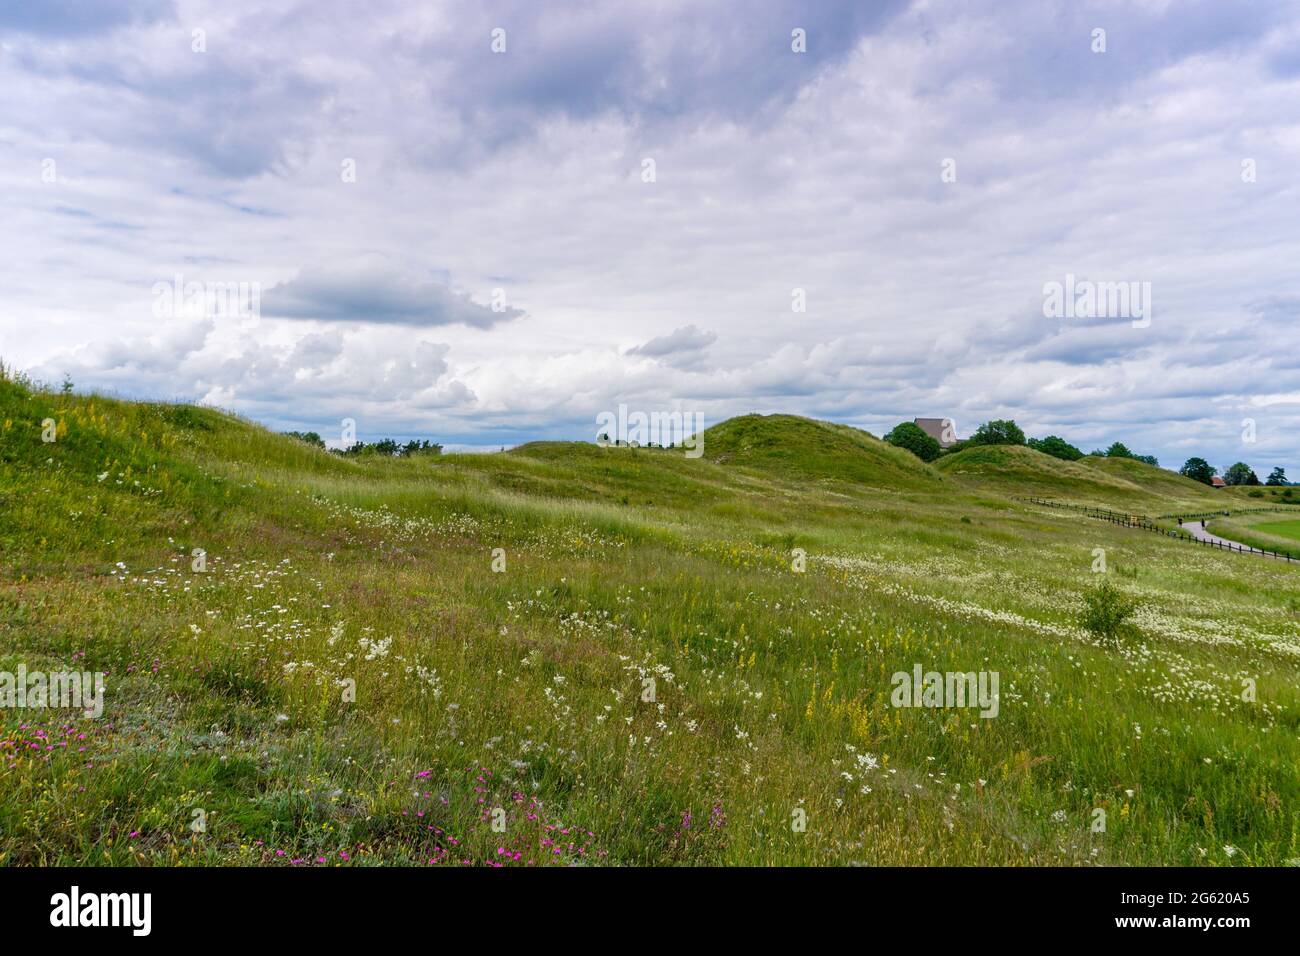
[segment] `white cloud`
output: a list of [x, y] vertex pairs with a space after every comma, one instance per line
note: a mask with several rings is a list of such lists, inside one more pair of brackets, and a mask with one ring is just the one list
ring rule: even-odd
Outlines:
[[[588, 437], [595, 414], [623, 402], [703, 410], [711, 420], [754, 409], [828, 415], [881, 430], [914, 414], [951, 415], [963, 424], [1009, 416], [1088, 446], [1118, 440], [1165, 458], [1196, 448], [1214, 461], [1255, 455], [1300, 467], [1300, 408], [1271, 398], [1300, 392], [1294, 150], [1300, 139], [1300, 31], [1280, 3], [1229, 11], [1218, 3], [971, 6], [927, 1], [860, 18], [861, 4], [823, 4], [808, 25], [809, 61], [787, 48], [793, 4], [769, 3], [739, 21], [721, 8], [682, 3], [538, 13], [536, 6], [389, 3], [361, 19], [340, 3], [269, 13], [251, 3], [184, 3], [175, 18], [145, 4], [111, 17], [97, 5], [79, 21], [9, 24], [0, 59], [0, 281], [0, 357], [44, 374], [133, 394], [208, 399], [274, 424], [325, 428], [350, 415], [369, 437], [391, 432], [486, 446], [538, 437]], [[1067, 274], [1152, 283], [1155, 314], [1148, 329], [1042, 319], [1042, 284]], [[151, 286], [181, 273], [192, 280], [259, 282], [263, 319], [164, 324], [149, 311]], [[494, 59], [484, 25], [506, 23], [511, 49]], [[1255, 410], [1259, 443], [1240, 447], [1240, 418]], [[1107, 23], [1108, 53], [1088, 50], [1093, 21]], [[207, 26], [208, 53], [191, 52], [191, 25]], [[791, 311], [792, 289], [806, 291], [807, 312]], [[656, 160], [656, 182], [641, 181], [642, 159]], [[1257, 182], [1241, 182], [1242, 159], [1254, 160]], [[42, 181], [42, 158], [55, 159], [57, 180]], [[946, 158], [955, 160], [956, 183], [940, 179]], [[498, 288], [508, 310], [489, 309]]]

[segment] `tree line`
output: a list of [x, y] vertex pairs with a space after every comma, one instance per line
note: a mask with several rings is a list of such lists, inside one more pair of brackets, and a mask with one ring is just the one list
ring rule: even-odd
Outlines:
[[381, 456], [404, 456], [420, 454], [433, 455], [441, 454], [443, 445], [425, 440], [413, 440], [403, 443], [386, 438], [374, 443], [356, 442], [345, 448], [328, 449], [322, 437], [317, 432], [306, 432], [290, 431], [282, 433], [287, 436], [342, 456], [376, 455]]
[[[970, 438], [959, 441], [944, 450], [937, 440], [913, 422], [901, 422], [883, 437], [886, 442], [910, 451], [923, 461], [931, 462], [943, 455], [954, 454], [972, 446], [995, 445], [1022, 445], [1062, 460], [1075, 461], [1085, 457], [1085, 453], [1059, 436], [1051, 435], [1041, 438], [1027, 438], [1021, 428], [1012, 420], [993, 420], [981, 424]], [[1283, 467], [1275, 467], [1266, 480], [1261, 482], [1253, 469], [1244, 462], [1238, 462], [1223, 469], [1222, 478], [1226, 485], [1280, 486], [1289, 484]], [[1156, 456], [1138, 454], [1117, 440], [1105, 449], [1093, 449], [1091, 456], [1130, 459], [1159, 467]], [[1210, 485], [1219, 471], [1202, 458], [1193, 456], [1179, 470], [1179, 474]]]

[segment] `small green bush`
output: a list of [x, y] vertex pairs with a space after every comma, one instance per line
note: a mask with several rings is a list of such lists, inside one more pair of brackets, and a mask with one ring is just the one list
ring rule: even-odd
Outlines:
[[1083, 594], [1083, 606], [1079, 613], [1078, 623], [1089, 634], [1100, 639], [1116, 640], [1126, 628], [1126, 622], [1139, 607], [1139, 601], [1114, 586], [1107, 580]]

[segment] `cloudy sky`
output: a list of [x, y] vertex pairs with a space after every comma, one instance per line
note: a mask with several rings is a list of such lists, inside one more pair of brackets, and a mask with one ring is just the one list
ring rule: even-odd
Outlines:
[[[483, 2], [283, 2], [159, 0], [0, 0], [0, 358], [43, 379], [127, 396], [205, 401], [270, 425], [338, 435], [342, 418], [356, 419], [359, 438], [426, 437], [453, 445], [500, 446], [540, 437], [593, 439], [597, 414], [617, 408], [701, 412], [709, 423], [746, 411], [803, 413], [881, 431], [912, 416], [952, 416], [963, 435], [988, 417], [1013, 417], [1031, 434], [1059, 433], [1085, 449], [1118, 439], [1175, 467], [1189, 456], [1300, 469], [1300, 8], [1284, 2], [957, 2]], [[1150, 283], [1147, 316], [1045, 317], [1045, 284], [1074, 282]], [[237, 307], [184, 291], [245, 287]]]

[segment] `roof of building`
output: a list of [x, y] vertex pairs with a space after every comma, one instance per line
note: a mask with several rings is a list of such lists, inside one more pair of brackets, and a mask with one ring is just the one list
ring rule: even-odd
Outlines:
[[1211, 479], [1211, 484], [1215, 487], [1226, 487], [1226, 482], [1222, 477], [1218, 476], [1213, 476]]
[[955, 426], [949, 418], [915, 418], [914, 423], [928, 435], [938, 441], [942, 448], [946, 448], [956, 443]]

